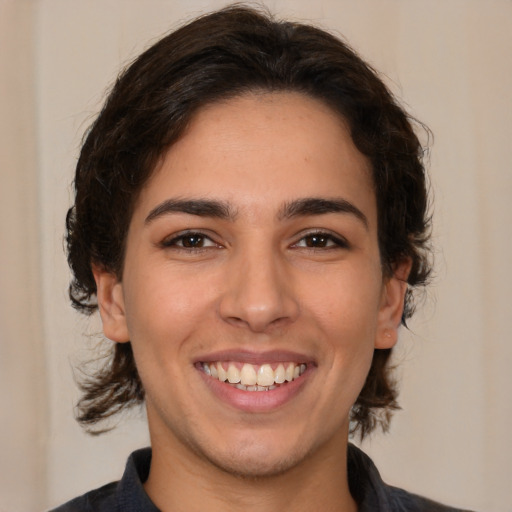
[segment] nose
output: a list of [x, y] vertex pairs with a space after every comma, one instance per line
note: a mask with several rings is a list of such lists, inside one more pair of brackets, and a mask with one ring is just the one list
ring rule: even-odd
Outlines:
[[283, 326], [296, 320], [299, 312], [299, 304], [293, 291], [293, 284], [290, 273], [286, 268], [286, 264], [270, 250], [240, 254], [230, 265], [229, 274], [226, 278], [226, 287], [220, 302], [220, 314], [223, 319], [233, 325], [247, 328], [254, 332], [264, 333], [278, 326]]

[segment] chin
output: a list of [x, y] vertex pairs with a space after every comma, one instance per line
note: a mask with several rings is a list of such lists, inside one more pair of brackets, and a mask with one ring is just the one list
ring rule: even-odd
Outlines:
[[230, 458], [213, 457], [209, 458], [210, 463], [225, 473], [239, 478], [252, 479], [264, 479], [273, 477], [284, 474], [296, 467], [304, 460], [305, 456], [273, 457], [266, 458], [242, 455], [238, 455]]
[[279, 450], [255, 438], [243, 443], [237, 442], [221, 448], [225, 449], [195, 449], [196, 453], [211, 464], [225, 473], [239, 478], [262, 479], [283, 474], [298, 466], [308, 458], [309, 452], [302, 443], [297, 443], [298, 446], [285, 448], [281, 445]]

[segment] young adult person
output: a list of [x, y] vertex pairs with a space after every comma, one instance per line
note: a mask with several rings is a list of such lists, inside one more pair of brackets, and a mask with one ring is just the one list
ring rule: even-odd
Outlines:
[[83, 383], [78, 419], [88, 430], [102, 430], [98, 423], [125, 408], [145, 401], [152, 447], [131, 454], [122, 479], [69, 502], [57, 511], [285, 511], [447, 511], [452, 509], [384, 484], [370, 459], [347, 441], [352, 431], [365, 436], [379, 424], [387, 429], [391, 411], [398, 406], [388, 363], [400, 326], [413, 313], [413, 288], [424, 285], [429, 275], [429, 216], [422, 148], [407, 116], [372, 69], [338, 38], [311, 26], [274, 20], [267, 14], [237, 5], [202, 17], [173, 32], [143, 53], [119, 78], [83, 144], [75, 175], [75, 202], [67, 217], [67, 245], [73, 279], [69, 293], [76, 308], [89, 314], [99, 308], [105, 335], [112, 342], [112, 355], [107, 365]]

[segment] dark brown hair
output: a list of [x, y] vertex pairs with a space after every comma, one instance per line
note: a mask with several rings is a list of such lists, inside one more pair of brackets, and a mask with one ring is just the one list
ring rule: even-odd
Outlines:
[[[277, 21], [267, 13], [237, 5], [200, 17], [166, 36], [138, 57], [118, 78], [100, 114], [86, 135], [77, 165], [75, 179], [75, 203], [66, 216], [68, 260], [74, 276], [70, 286], [70, 298], [77, 309], [90, 314], [98, 307], [95, 300], [96, 287], [92, 272], [93, 264], [122, 277], [125, 241], [135, 201], [163, 152], [179, 138], [195, 113], [205, 105], [252, 91], [295, 91], [324, 102], [348, 123], [354, 144], [371, 162], [377, 200], [379, 245], [384, 274], [390, 275], [399, 262], [409, 259], [412, 263], [403, 321], [413, 313], [412, 288], [425, 283], [430, 271], [428, 243], [429, 235], [428, 199], [423, 162], [423, 150], [413, 130], [411, 120], [394, 99], [375, 71], [341, 40], [320, 29], [304, 24]], [[91, 431], [96, 423], [144, 399], [144, 389], [138, 375], [130, 344], [113, 344], [104, 368], [81, 380], [83, 395], [78, 405], [78, 421]], [[375, 350], [372, 367], [352, 412], [353, 425], [363, 437], [380, 422], [387, 429], [390, 411], [397, 407], [395, 387], [390, 377], [389, 362], [391, 350]]]

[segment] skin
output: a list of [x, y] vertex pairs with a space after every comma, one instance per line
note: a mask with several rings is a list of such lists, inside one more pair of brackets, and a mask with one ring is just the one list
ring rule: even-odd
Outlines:
[[[357, 510], [348, 488], [346, 461], [350, 410], [364, 383], [375, 348], [389, 348], [396, 342], [405, 293], [408, 264], [399, 266], [392, 278], [383, 277], [378, 245], [376, 201], [368, 161], [354, 146], [344, 122], [323, 103], [296, 93], [265, 93], [247, 95], [205, 107], [196, 116], [183, 137], [169, 149], [141, 193], [130, 223], [122, 281], [106, 271], [94, 269], [105, 336], [119, 343], [131, 340], [138, 369], [144, 385], [153, 455], [146, 491], [159, 509], [177, 511], [214, 510]], [[212, 383], [200, 369], [197, 361], [214, 360], [222, 350], [222, 360], [293, 358], [307, 361], [307, 371], [298, 381], [297, 390], [273, 401], [271, 392], [234, 392], [228, 384]], [[309, 198], [344, 201], [344, 211], [287, 211], [286, 206]], [[222, 216], [184, 212], [177, 200], [214, 201], [222, 206]]]

